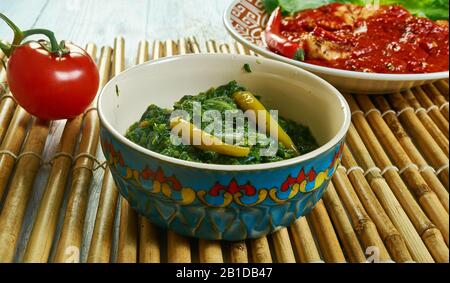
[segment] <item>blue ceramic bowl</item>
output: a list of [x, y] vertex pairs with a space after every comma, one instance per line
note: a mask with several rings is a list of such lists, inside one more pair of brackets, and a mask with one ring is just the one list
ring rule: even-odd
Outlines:
[[[318, 77], [291, 65], [271, 60], [249, 56], [216, 54], [175, 56], [150, 62], [129, 69], [109, 82], [100, 95], [98, 106], [101, 123], [101, 145], [115, 181], [120, 192], [133, 208], [156, 225], [173, 230], [182, 235], [208, 239], [233, 241], [261, 237], [293, 223], [296, 219], [309, 213], [322, 196], [340, 161], [345, 137], [350, 123], [350, 112], [346, 101], [336, 89]], [[288, 160], [266, 164], [250, 165], [221, 165], [194, 163], [168, 157], [143, 148], [127, 140], [124, 135], [128, 127], [140, 118], [150, 103], [169, 108], [184, 95], [194, 95], [211, 87], [224, 84], [234, 79], [240, 84], [261, 97], [264, 104], [279, 111], [279, 115], [309, 126], [321, 147], [313, 152]], [[249, 64], [253, 72], [247, 74], [242, 68], [244, 64]], [[121, 92], [117, 96], [116, 84]]]

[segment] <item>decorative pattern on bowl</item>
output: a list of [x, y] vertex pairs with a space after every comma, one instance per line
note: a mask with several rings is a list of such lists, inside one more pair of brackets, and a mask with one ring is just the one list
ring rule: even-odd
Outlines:
[[343, 145], [342, 141], [326, 152], [312, 159], [296, 164], [280, 168], [255, 171], [228, 172], [209, 170], [201, 170], [160, 160], [150, 156], [146, 156], [123, 144], [102, 127], [101, 132], [101, 144], [116, 184], [121, 193], [129, 202], [131, 206], [154, 223], [162, 227], [171, 229], [182, 235], [214, 240], [227, 240], [234, 241], [261, 237], [293, 223], [296, 219], [309, 213], [322, 196], [341, 159]]
[[265, 45], [263, 41], [263, 36], [264, 28], [268, 20], [269, 16], [264, 10], [264, 6], [262, 1], [258, 0], [244, 0], [236, 3], [232, 8], [230, 17], [232, 26], [247, 40], [265, 48]]

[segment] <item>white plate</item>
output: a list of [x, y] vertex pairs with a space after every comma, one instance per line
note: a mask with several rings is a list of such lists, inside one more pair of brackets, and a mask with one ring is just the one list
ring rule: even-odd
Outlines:
[[274, 53], [267, 48], [264, 42], [264, 29], [269, 16], [265, 11], [261, 0], [234, 0], [225, 12], [223, 20], [226, 28], [233, 38], [257, 53], [266, 57], [292, 64], [316, 74], [320, 76], [344, 92], [371, 94], [378, 94], [393, 93], [401, 91], [417, 86], [448, 78], [449, 72], [443, 72], [423, 74], [382, 74], [358, 72], [342, 70], [319, 66], [298, 61], [287, 58]]

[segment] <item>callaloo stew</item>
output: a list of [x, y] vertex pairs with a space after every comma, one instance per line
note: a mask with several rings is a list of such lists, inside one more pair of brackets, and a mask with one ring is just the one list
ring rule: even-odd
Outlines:
[[[126, 133], [126, 138], [135, 143], [145, 148], [164, 155], [184, 160], [203, 163], [233, 165], [244, 165], [274, 162], [289, 159], [315, 150], [319, 146], [308, 128], [291, 120], [278, 117], [278, 138], [274, 139], [270, 134], [249, 131], [257, 120], [245, 119], [243, 123], [243, 131], [237, 131], [238, 126], [234, 123], [223, 123], [220, 131], [211, 131], [211, 121], [207, 119], [201, 119], [201, 126], [195, 128], [193, 118], [196, 105], [200, 105], [200, 110], [202, 115], [209, 110], [214, 110], [220, 112], [221, 121], [226, 121], [226, 114], [234, 111], [245, 110], [253, 108], [263, 109], [264, 107], [259, 101], [257, 97], [246, 91], [244, 87], [238, 85], [234, 80], [226, 84], [206, 91], [194, 96], [186, 95], [174, 104], [172, 110], [162, 108], [153, 104], [149, 106], [139, 121], [133, 124]], [[173, 130], [175, 126], [181, 126], [192, 131], [197, 131], [211, 140], [218, 140], [219, 144], [215, 146], [202, 145], [196, 146], [184, 142], [180, 144], [175, 142], [178, 136]], [[190, 114], [183, 120], [176, 120], [171, 119], [173, 112], [182, 110]], [[276, 149], [272, 155], [261, 154], [261, 149], [267, 149], [272, 146], [276, 143]], [[234, 144], [224, 143], [230, 139], [230, 134]], [[255, 144], [250, 142], [257, 139]]]

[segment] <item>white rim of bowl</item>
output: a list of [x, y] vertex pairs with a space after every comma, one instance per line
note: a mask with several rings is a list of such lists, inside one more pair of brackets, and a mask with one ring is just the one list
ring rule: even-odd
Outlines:
[[266, 48], [264, 48], [246, 39], [234, 29], [231, 23], [231, 10], [236, 4], [241, 2], [241, 0], [234, 0], [225, 11], [223, 15], [223, 22], [227, 30], [233, 38], [242, 44], [249, 47], [254, 51], [265, 56], [291, 64], [292, 64], [310, 71], [327, 75], [358, 79], [367, 79], [381, 81], [407, 81], [434, 80], [443, 79], [449, 77], [449, 71], [429, 73], [411, 74], [394, 74], [372, 73], [368, 73], [344, 70], [320, 66], [290, 59], [275, 53]]
[[[131, 67], [110, 80], [100, 92], [97, 103], [97, 107], [100, 120], [104, 127], [119, 141], [123, 144], [139, 152], [157, 159], [170, 163], [191, 168], [215, 171], [257, 171], [280, 168], [294, 165], [316, 157], [329, 150], [335, 146], [345, 138], [351, 122], [351, 115], [349, 106], [345, 99], [339, 91], [330, 84], [321, 78], [309, 72], [288, 64], [274, 60], [247, 55], [225, 54], [187, 54], [163, 58], [151, 61]], [[286, 160], [268, 163], [247, 165], [228, 165], [201, 163], [183, 160], [163, 155], [140, 146], [129, 140], [122, 134], [117, 131], [106, 119], [102, 107], [102, 99], [106, 89], [112, 84], [116, 83], [119, 78], [129, 72], [143, 67], [149, 65], [164, 63], [166, 61], [183, 60], [187, 58], [203, 58], [205, 57], [231, 58], [230, 57], [246, 59], [254, 61], [261, 60], [268, 62], [270, 64], [281, 65], [285, 68], [290, 68], [303, 75], [308, 76], [322, 84], [334, 95], [338, 98], [344, 115], [344, 122], [336, 135], [326, 143], [315, 150], [304, 155]]]

